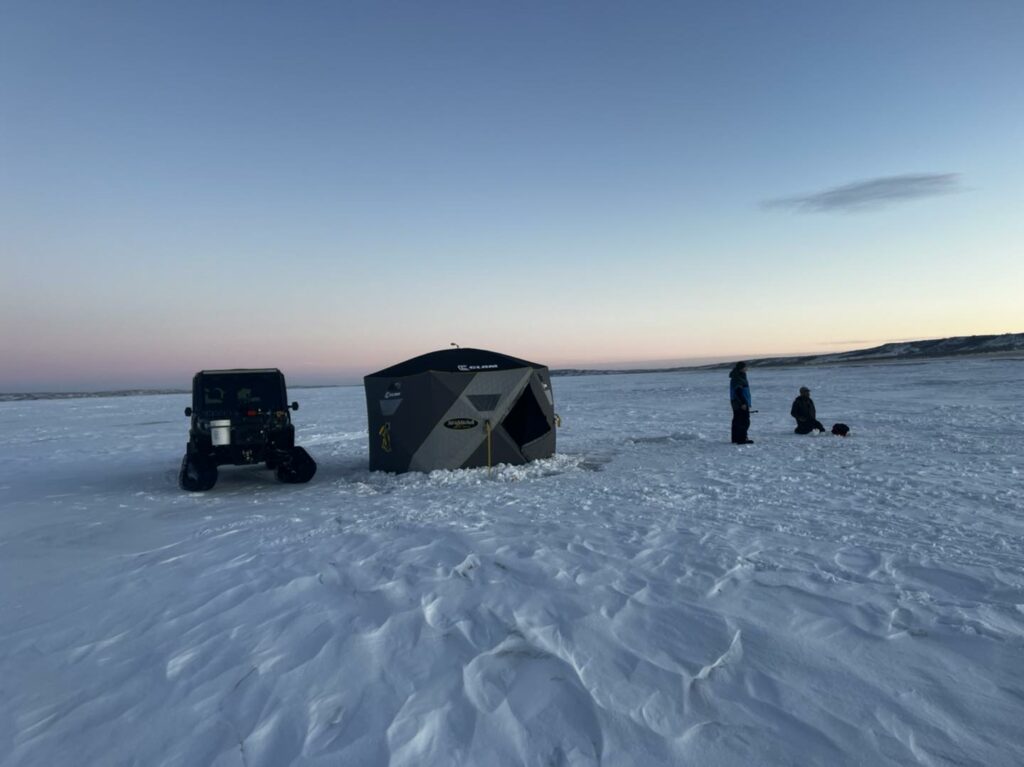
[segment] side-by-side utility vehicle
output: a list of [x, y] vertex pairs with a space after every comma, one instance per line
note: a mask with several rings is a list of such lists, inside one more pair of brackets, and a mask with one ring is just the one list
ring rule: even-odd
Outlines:
[[180, 488], [189, 491], [206, 491], [214, 486], [218, 477], [218, 466], [262, 464], [275, 471], [278, 480], [288, 483], [306, 483], [315, 475], [317, 465], [306, 450], [294, 444], [294, 431], [289, 410], [298, 410], [298, 403], [287, 404], [287, 393], [284, 375], [277, 369], [200, 370], [193, 378], [192, 405], [184, 411], [191, 419], [188, 442], [179, 475]]

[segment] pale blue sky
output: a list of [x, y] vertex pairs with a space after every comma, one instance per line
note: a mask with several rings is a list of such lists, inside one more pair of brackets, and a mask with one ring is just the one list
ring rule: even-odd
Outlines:
[[[491, 348], [555, 366], [832, 350], [890, 339], [1023, 331], [1024, 237], [1024, 3], [1015, 2], [530, 3], [4, 3], [0, 16], [0, 390], [187, 384], [193, 371], [212, 366], [280, 366], [298, 383], [345, 380], [450, 343]], [[814, 211], [814, 203], [764, 205], [876, 179], [905, 198], [873, 196], [879, 185], [863, 187], [873, 205]], [[920, 193], [911, 176], [947, 182], [941, 194]]]

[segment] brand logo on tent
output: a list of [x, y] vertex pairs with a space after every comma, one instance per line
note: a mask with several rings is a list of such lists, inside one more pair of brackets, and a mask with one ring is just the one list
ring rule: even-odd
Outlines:
[[464, 372], [482, 370], [497, 369], [499, 365], [495, 364], [475, 365], [469, 365], [461, 364], [456, 366], [460, 372]]
[[449, 429], [458, 430], [462, 430], [471, 429], [478, 426], [479, 422], [477, 420], [470, 418], [453, 418], [444, 422], [444, 426]]

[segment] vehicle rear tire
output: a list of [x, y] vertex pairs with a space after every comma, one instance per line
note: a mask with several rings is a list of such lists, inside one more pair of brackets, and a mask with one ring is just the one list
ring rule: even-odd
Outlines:
[[311, 480], [317, 469], [317, 464], [305, 449], [301, 447], [293, 447], [288, 452], [288, 460], [280, 464], [276, 470], [276, 475], [279, 481], [291, 484], [305, 483]]
[[190, 492], [204, 492], [213, 488], [218, 478], [218, 471], [216, 465], [195, 458], [187, 453], [183, 458], [179, 475], [179, 485], [181, 489]]

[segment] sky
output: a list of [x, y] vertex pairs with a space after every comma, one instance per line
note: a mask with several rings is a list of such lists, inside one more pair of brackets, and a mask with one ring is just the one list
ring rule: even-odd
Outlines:
[[496, 350], [555, 367], [615, 366], [863, 348], [891, 340], [1024, 331], [1024, 2], [529, 2], [79, 3], [23, 0], [0, 3], [0, 391], [188, 386], [195, 370], [222, 367], [280, 367], [294, 384], [345, 383], [412, 356], [456, 344]]

